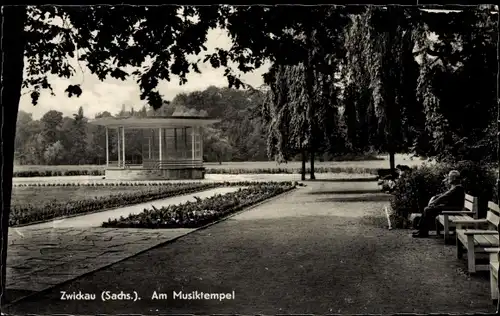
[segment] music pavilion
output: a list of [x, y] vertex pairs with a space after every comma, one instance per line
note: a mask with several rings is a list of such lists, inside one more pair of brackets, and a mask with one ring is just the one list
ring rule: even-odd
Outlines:
[[[220, 120], [205, 117], [191, 116], [172, 116], [164, 117], [154, 116], [152, 117], [104, 117], [89, 121], [90, 124], [104, 126], [106, 130], [106, 165], [105, 178], [117, 180], [156, 180], [203, 179], [205, 172], [203, 165], [203, 127], [220, 122]], [[125, 160], [126, 151], [125, 144], [126, 137], [125, 130], [142, 130], [143, 139], [142, 150], [142, 164], [134, 164]], [[117, 161], [110, 161], [110, 145], [109, 130], [117, 130]]]

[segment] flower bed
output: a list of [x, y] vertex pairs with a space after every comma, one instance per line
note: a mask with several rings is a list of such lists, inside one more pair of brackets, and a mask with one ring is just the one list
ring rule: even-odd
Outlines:
[[16, 205], [12, 207], [9, 222], [10, 226], [20, 225], [47, 220], [54, 219], [60, 217], [93, 212], [111, 208], [141, 203], [153, 200], [160, 199], [207, 190], [208, 189], [230, 185], [227, 183], [178, 183], [174, 184], [164, 185], [158, 187], [145, 189], [138, 192], [130, 192], [110, 195], [102, 197], [98, 197], [66, 202], [61, 202], [57, 200], [53, 200], [42, 204], [30, 204]]
[[249, 185], [250, 187], [222, 195], [218, 195], [205, 199], [199, 199], [195, 202], [190, 202], [178, 205], [170, 205], [166, 207], [159, 208], [145, 209], [143, 213], [131, 215], [126, 218], [122, 217], [119, 219], [109, 220], [103, 223], [102, 227], [131, 228], [194, 228], [203, 226], [230, 214], [277, 195], [288, 191], [296, 187], [297, 183], [285, 182], [280, 183], [274, 182]]

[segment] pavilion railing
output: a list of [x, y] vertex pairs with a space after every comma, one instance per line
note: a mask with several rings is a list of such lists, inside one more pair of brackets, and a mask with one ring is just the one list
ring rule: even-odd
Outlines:
[[201, 160], [184, 159], [168, 160], [163, 160], [143, 159], [143, 168], [148, 169], [166, 169], [189, 168], [201, 168], [203, 165], [203, 161]]
[[[133, 169], [142, 168], [143, 165], [138, 163], [134, 161], [125, 161], [125, 168], [131, 168]], [[120, 162], [120, 166], [118, 162], [119, 161], [109, 161], [108, 166], [111, 168], [123, 168], [123, 162]]]
[[167, 169], [190, 168], [199, 168], [203, 167], [203, 161], [201, 160], [182, 159], [170, 160], [165, 160], [161, 161], [152, 159], [144, 159], [142, 164], [138, 164], [127, 161], [125, 163], [125, 167], [123, 167], [123, 161], [119, 166], [118, 161], [109, 161], [108, 168], [117, 169], [154, 169], [152, 170], [161, 169]]

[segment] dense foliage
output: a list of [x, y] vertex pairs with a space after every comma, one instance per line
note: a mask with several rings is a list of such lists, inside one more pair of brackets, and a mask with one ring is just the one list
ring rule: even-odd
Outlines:
[[204, 199], [199, 199], [195, 202], [189, 202], [177, 205], [170, 205], [166, 207], [146, 209], [139, 214], [112, 220], [103, 223], [103, 227], [134, 228], [194, 228], [203, 226], [244, 208], [295, 188], [296, 184], [288, 182], [278, 183], [271, 183], [265, 183], [253, 184], [247, 188], [241, 189], [233, 193], [220, 194]]
[[436, 155], [441, 159], [485, 161], [496, 160], [496, 140], [494, 136], [496, 112], [496, 40], [496, 16], [492, 16], [489, 10], [465, 10], [459, 14], [444, 15], [439, 19], [425, 18], [427, 28], [419, 31], [428, 35], [433, 30], [438, 36], [439, 42], [423, 41], [418, 43], [421, 49], [426, 51], [427, 55], [423, 56], [417, 91], [420, 99], [423, 103], [426, 120], [426, 131], [431, 144], [429, 154]]
[[495, 186], [496, 182], [496, 174], [489, 165], [470, 161], [463, 161], [455, 163], [444, 163], [430, 166], [426, 166], [415, 168], [410, 172], [405, 172], [398, 181], [392, 193], [393, 197], [391, 204], [394, 213], [393, 218], [397, 226], [404, 226], [405, 220], [410, 213], [421, 213], [429, 201], [432, 196], [444, 192], [446, 189], [442, 181], [450, 170], [457, 170], [461, 173], [463, 186], [468, 194], [475, 196], [479, 198], [479, 216], [483, 218], [486, 214], [486, 210], [488, 201], [497, 200], [497, 194]]
[[[320, 17], [309, 34], [303, 24], [293, 28], [292, 37], [308, 53], [294, 63], [276, 63], [267, 75], [266, 82], [270, 87], [263, 108], [263, 117], [267, 122], [268, 150], [281, 160], [286, 160], [300, 150], [314, 151], [324, 149], [336, 152], [363, 152], [371, 149], [391, 153], [391, 167], [394, 167], [394, 154], [398, 152], [412, 152], [418, 155], [432, 156], [441, 161], [495, 161], [495, 97], [496, 53], [495, 18], [489, 6], [480, 8], [470, 8], [455, 12], [440, 13], [424, 11], [414, 7], [370, 7], [349, 15], [342, 9], [330, 9], [323, 17], [336, 16], [338, 21], [331, 25], [323, 25]], [[322, 59], [328, 67], [307, 71], [308, 59]], [[315, 41], [318, 32], [330, 40], [327, 45], [336, 44], [325, 50], [325, 41]], [[308, 78], [312, 78], [312, 84], [308, 87]], [[310, 46], [306, 46], [308, 37]], [[479, 93], [470, 93], [471, 89]], [[314, 115], [309, 112], [312, 107]]]

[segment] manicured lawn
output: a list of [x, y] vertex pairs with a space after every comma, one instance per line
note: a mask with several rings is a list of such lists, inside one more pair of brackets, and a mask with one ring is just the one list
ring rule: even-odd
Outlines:
[[[214, 169], [250, 170], [253, 169], [297, 169], [301, 168], [301, 162], [289, 162], [285, 164], [278, 164], [273, 161], [261, 161], [259, 162], [224, 162], [221, 164], [212, 162], [208, 162], [204, 164], [207, 170]], [[388, 156], [379, 156], [377, 160], [341, 161], [315, 162], [315, 167], [320, 168], [343, 168], [347, 169], [366, 168], [370, 169], [389, 168]], [[58, 171], [77, 170], [104, 170], [105, 166], [103, 165], [61, 165], [53, 166], [24, 165], [20, 166], [14, 166], [14, 171], [18, 172], [23, 171], [39, 171], [54, 170]], [[401, 155], [397, 154], [395, 159], [397, 164], [402, 164], [412, 166], [422, 165], [423, 161], [421, 159], [415, 158], [411, 161], [408, 155]], [[309, 162], [305, 166], [310, 167]]]
[[[285, 164], [278, 164], [275, 162], [270, 161], [268, 162], [223, 162], [222, 164], [214, 163], [204, 163], [204, 166], [208, 169], [285, 169], [297, 169], [301, 168], [301, 162], [289, 162]], [[366, 161], [347, 161], [315, 162], [315, 168], [344, 168], [348, 169], [365, 168], [372, 169], [389, 168], [389, 160], [368, 160]], [[409, 160], [404, 160], [401, 158], [396, 160], [396, 164], [402, 164], [412, 166], [422, 165], [423, 161], [419, 159]], [[307, 163], [305, 167], [309, 168], [311, 164]]]
[[14, 165], [14, 172], [27, 171], [38, 171], [55, 170], [59, 171], [76, 170], [105, 170], [105, 165]]
[[46, 203], [52, 200], [56, 200], [61, 203], [84, 199], [91, 199], [95, 197], [100, 197], [109, 196], [114, 194], [134, 192], [138, 192], [145, 189], [145, 187], [123, 186], [108, 186], [104, 187], [82, 186], [67, 186], [49, 187], [13, 187], [12, 196], [12, 206], [19, 206], [27, 204], [37, 205]]

